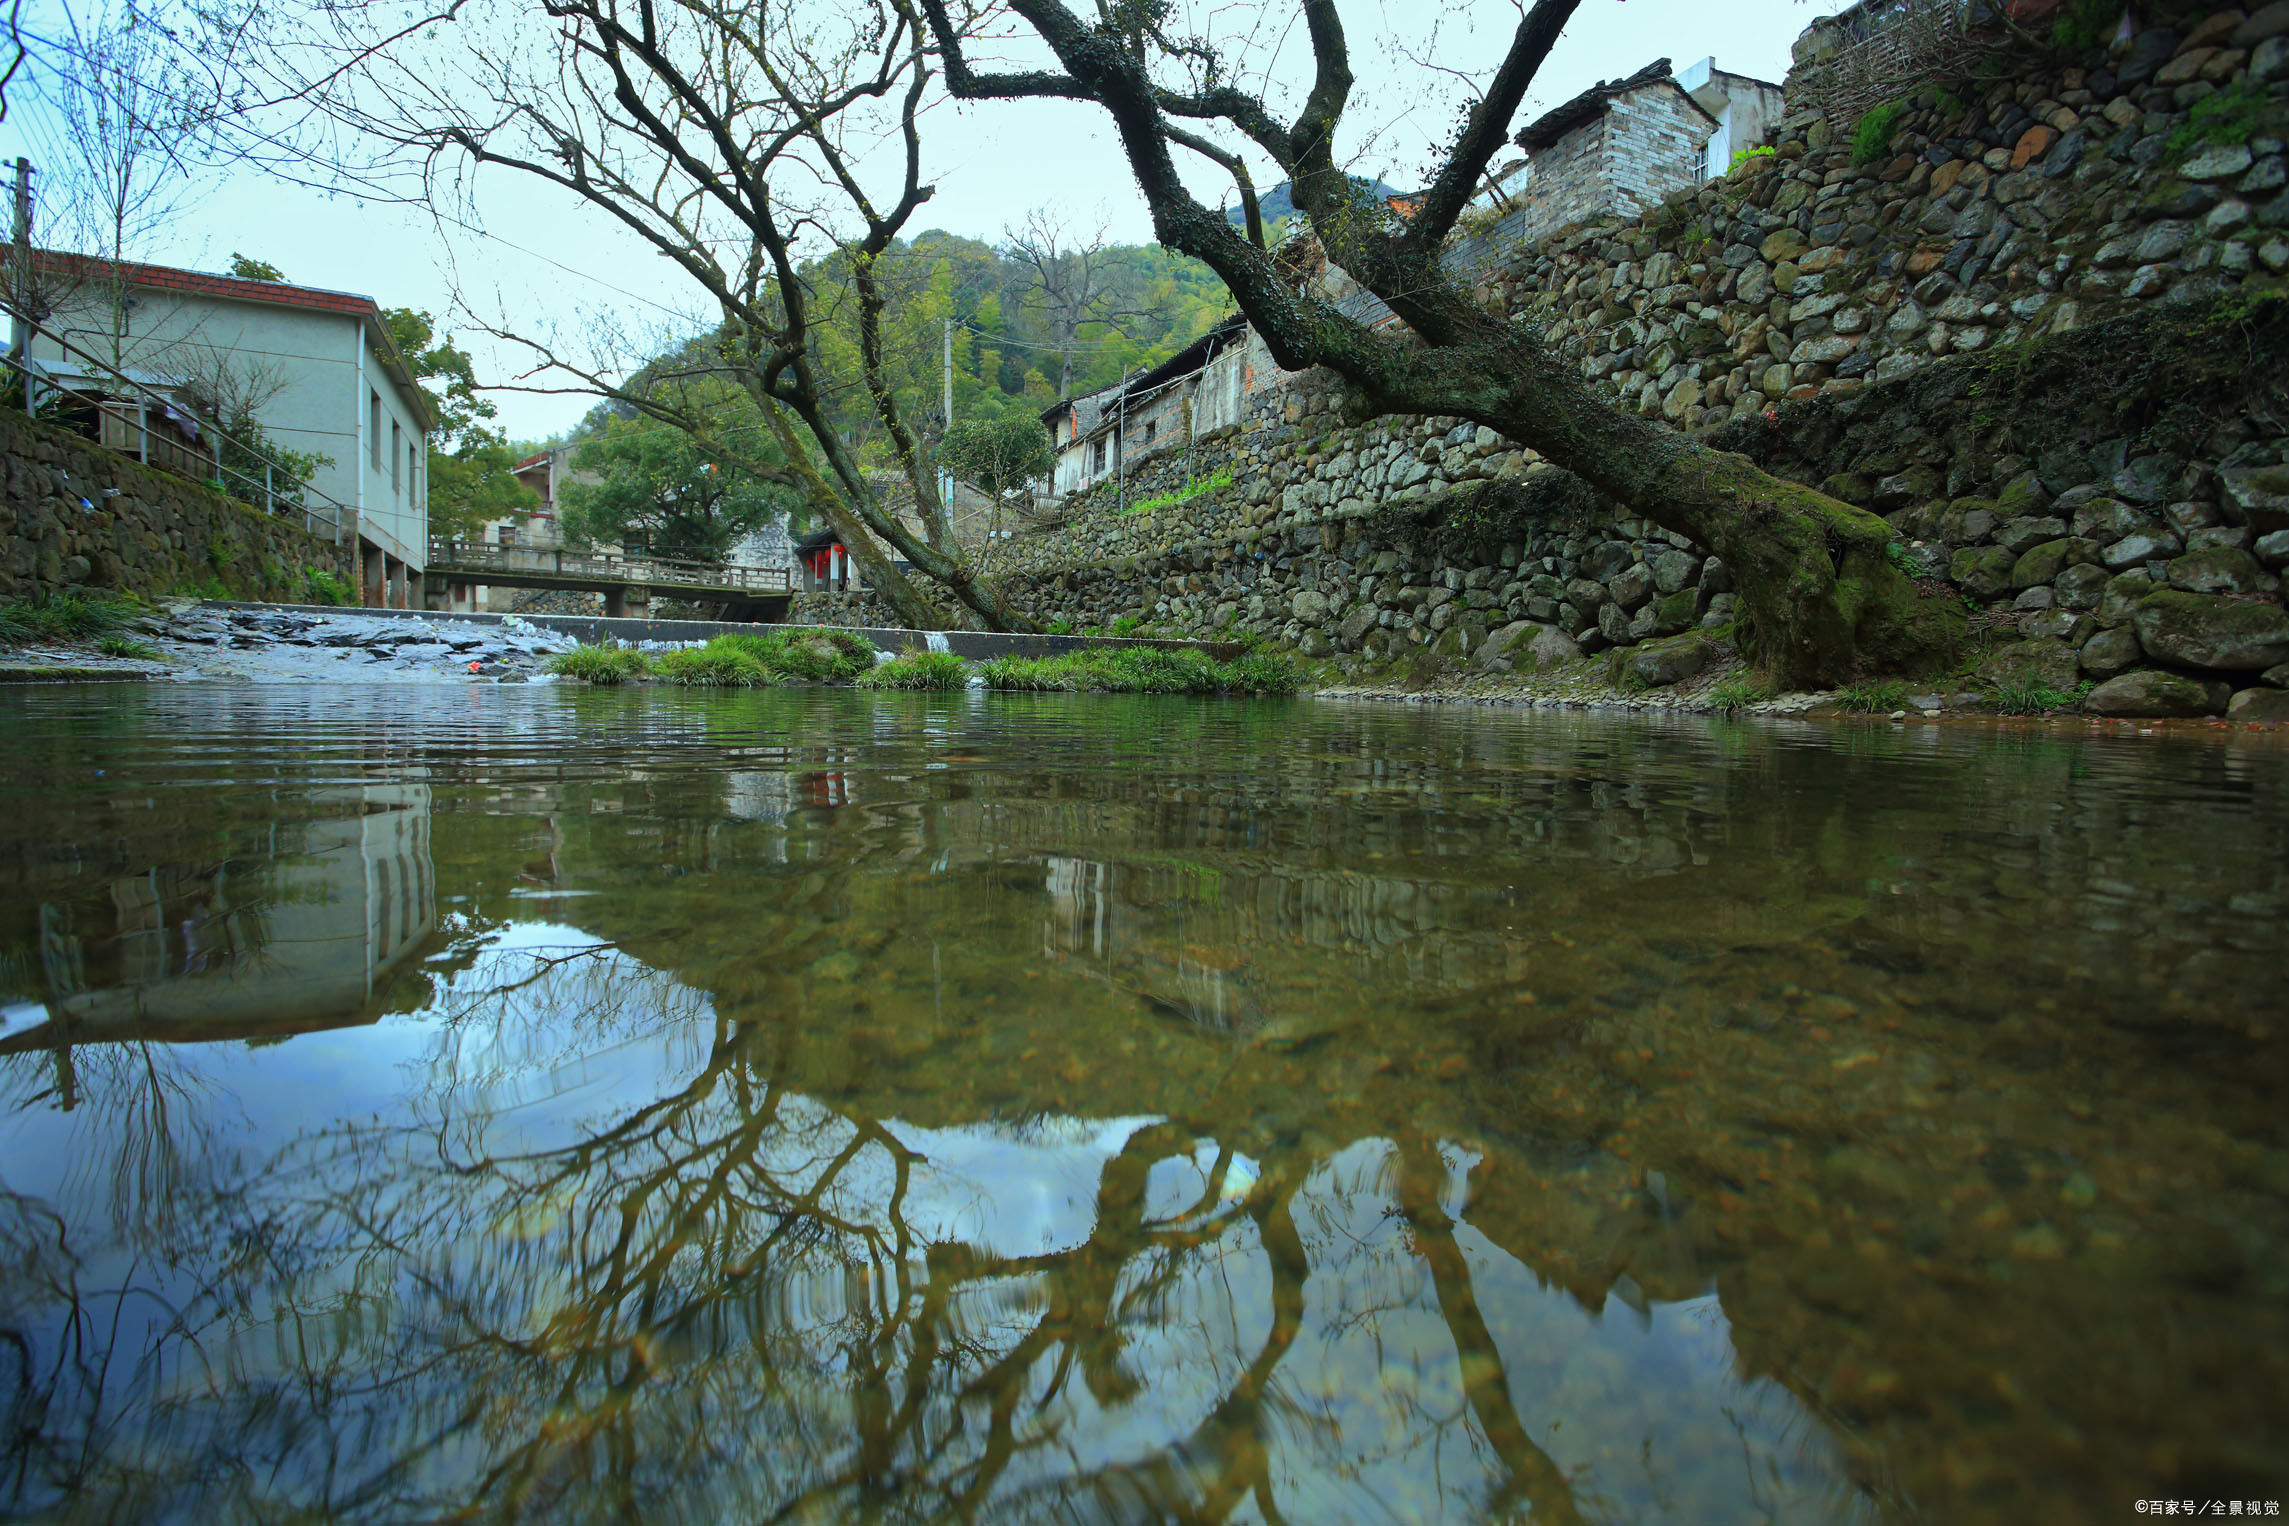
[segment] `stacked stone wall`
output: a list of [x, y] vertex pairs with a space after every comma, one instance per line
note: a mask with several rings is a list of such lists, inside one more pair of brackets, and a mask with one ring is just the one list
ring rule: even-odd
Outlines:
[[[2014, 660], [2058, 688], [2155, 663], [2245, 676], [2276, 666], [2200, 669], [2167, 634], [2132, 649], [2112, 633], [2126, 628], [2124, 577], [2176, 595], [2279, 610], [2285, 430], [2250, 380], [2279, 374], [2272, 303], [2289, 265], [2283, 134], [2289, 133], [2289, 14], [2150, 31], [2109, 61], [1955, 96], [1930, 91], [1899, 116], [1889, 148], [1862, 166], [1817, 118], [1763, 156], [1634, 222], [1584, 226], [1526, 248], [1491, 274], [1486, 296], [1543, 331], [1619, 402], [1763, 458], [1777, 471], [1888, 515], [1920, 572], [1969, 599], [1993, 640], [2049, 643]], [[1244, 425], [1183, 468], [1167, 459], [1141, 465], [1124, 511], [1102, 487], [1067, 499], [1065, 520], [987, 551], [1019, 607], [1080, 629], [1134, 616], [1178, 634], [1257, 631], [1316, 654], [1383, 656], [1442, 641], [1492, 667], [1530, 633], [1547, 656], [1620, 645], [1730, 620], [1729, 576], [1699, 548], [1617, 508], [1487, 429], [1456, 419], [1346, 420], [1340, 384], [1322, 372], [1250, 398]], [[1231, 483], [1148, 508], [1143, 501], [1230, 469]]]
[[152, 598], [192, 591], [259, 599], [302, 599], [310, 596], [309, 572], [322, 572], [356, 586], [353, 555], [285, 518], [270, 516], [193, 481], [148, 468], [100, 444], [0, 408], [0, 524], [7, 532], [0, 558], [0, 600], [43, 597], [77, 587]]

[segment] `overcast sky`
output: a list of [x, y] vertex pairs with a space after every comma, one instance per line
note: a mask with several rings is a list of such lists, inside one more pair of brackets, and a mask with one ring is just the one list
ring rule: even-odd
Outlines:
[[[411, 306], [445, 314], [457, 290], [471, 307], [527, 325], [578, 328], [609, 312], [631, 328], [667, 324], [693, 309], [692, 293], [660, 259], [616, 234], [599, 216], [504, 175], [483, 184], [483, 235], [440, 226], [417, 211], [308, 190], [245, 170], [214, 174], [173, 225], [141, 252], [151, 261], [219, 271], [236, 251], [269, 261], [299, 283], [369, 294], [384, 306]], [[1035, 207], [1048, 205], [1092, 222], [1101, 215], [1116, 241], [1149, 241], [1149, 219], [1100, 110], [1070, 103], [1026, 102], [937, 107], [925, 122], [926, 175], [938, 190], [915, 224], [993, 241]], [[1402, 55], [1407, 48], [1460, 68], [1491, 68], [1517, 21], [1508, 0], [1355, 0], [1344, 7], [1359, 82], [1346, 123], [1355, 169], [1410, 187], [1420, 181], [1432, 140], [1451, 127], [1462, 86]], [[1835, 0], [1587, 0], [1548, 60], [1521, 116], [1530, 118], [1602, 79], [1624, 76], [1665, 54], [1677, 68], [1712, 55], [1723, 68], [1779, 82], [1794, 39], [1814, 17], [1839, 8]], [[514, 438], [540, 438], [572, 426], [594, 400], [498, 392], [500, 419]], [[43, 75], [12, 84], [0, 153], [40, 158], [45, 143]], [[64, 14], [57, 0], [30, 0], [23, 23], [34, 36], [62, 36]], [[515, 358], [473, 342], [482, 381], [509, 381]], [[1301, 26], [1282, 50], [1301, 55]], [[1267, 0], [1261, 13], [1278, 15], [1280, 0]]]

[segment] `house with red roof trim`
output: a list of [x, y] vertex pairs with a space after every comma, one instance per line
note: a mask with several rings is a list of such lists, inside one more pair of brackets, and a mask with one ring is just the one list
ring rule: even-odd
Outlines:
[[264, 433], [279, 446], [325, 459], [309, 486], [342, 507], [345, 528], [354, 522], [364, 602], [370, 606], [419, 607], [418, 578], [427, 558], [427, 442], [435, 417], [372, 297], [336, 290], [38, 250], [33, 262], [44, 333], [33, 333], [27, 358], [68, 367], [94, 358], [138, 373], [188, 383], [248, 402]]

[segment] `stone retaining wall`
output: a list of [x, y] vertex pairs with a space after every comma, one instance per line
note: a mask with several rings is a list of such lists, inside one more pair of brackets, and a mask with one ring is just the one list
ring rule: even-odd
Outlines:
[[[1534, 246], [1494, 277], [1489, 296], [1534, 319], [1615, 398], [1891, 517], [1918, 571], [1958, 588], [1996, 640], [2036, 642], [2001, 669], [2060, 690], [2153, 664], [2249, 676], [2280, 663], [2206, 670], [2169, 634], [2127, 647], [2129, 581], [2178, 596], [2279, 611], [2281, 427], [2245, 383], [2280, 372], [2273, 303], [2289, 258], [2282, 130], [2289, 129], [2289, 68], [2281, 35], [2243, 39], [2231, 13], [2182, 37], [2156, 28], [2107, 63], [1994, 86], [1967, 102], [1930, 91], [1899, 115], [1887, 151], [1859, 167], [1825, 121], [1804, 122], [1777, 150], [1633, 223], [1583, 227]], [[1728, 622], [1732, 604], [1726, 569], [1687, 541], [1633, 517], [1486, 429], [1452, 418], [1345, 422], [1340, 384], [1321, 372], [1252, 398], [1244, 426], [1201, 443], [1192, 462], [1143, 462], [1119, 504], [1104, 486], [1066, 500], [1065, 519], [988, 551], [1018, 606], [1081, 630], [1130, 615], [1175, 633], [1258, 632], [1317, 655], [1385, 656], [1438, 642], [1498, 667], [1525, 641], [1546, 659]]]
[[153, 598], [190, 591], [277, 600], [310, 597], [312, 571], [332, 574], [348, 589], [357, 586], [353, 555], [284, 518], [273, 518], [190, 480], [154, 470], [81, 437], [0, 408], [0, 526], [7, 534], [0, 556], [0, 600], [41, 597], [77, 586]]

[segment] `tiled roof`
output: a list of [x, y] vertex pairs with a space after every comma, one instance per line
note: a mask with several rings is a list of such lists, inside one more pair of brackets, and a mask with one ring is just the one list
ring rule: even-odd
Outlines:
[[40, 268], [121, 280], [139, 286], [186, 291], [232, 299], [310, 308], [362, 316], [379, 317], [379, 306], [370, 296], [127, 261], [118, 262], [62, 251], [34, 249], [34, 261]]
[[[44, 271], [122, 281], [136, 286], [225, 299], [329, 312], [356, 318], [369, 325], [384, 361], [404, 390], [418, 403], [425, 423], [435, 423], [429, 399], [414, 382], [408, 364], [390, 334], [375, 300], [366, 295], [126, 261], [113, 261], [69, 252], [34, 248], [33, 265]], [[0, 242], [0, 262], [8, 257], [8, 245]]]
[[1670, 80], [1671, 60], [1664, 56], [1626, 78], [1600, 83], [1542, 116], [1518, 133], [1513, 141], [1531, 153], [1538, 152], [1551, 146], [1576, 128], [1603, 115], [1614, 98], [1630, 91]]

